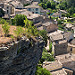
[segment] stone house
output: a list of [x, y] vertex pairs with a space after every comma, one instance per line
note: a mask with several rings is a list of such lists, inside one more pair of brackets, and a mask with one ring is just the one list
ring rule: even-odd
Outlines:
[[42, 16], [38, 14], [33, 14], [33, 13], [29, 11], [24, 11], [26, 12], [22, 12], [21, 14], [26, 15], [28, 19], [29, 20], [33, 21], [34, 25], [35, 25], [40, 22], [42, 23], [43, 19], [43, 16]]
[[[37, 24], [36, 23], [37, 27], [37, 28], [39, 31], [45, 29], [48, 33], [53, 31], [57, 30], [58, 26], [57, 28], [57, 22], [53, 20], [51, 20], [48, 18], [44, 16], [43, 15], [43, 19], [41, 23], [39, 24], [41, 25]], [[49, 28], [49, 29], [46, 28], [50, 27]]]
[[11, 7], [13, 6], [7, 3], [4, 3], [4, 9], [7, 11], [4, 13], [10, 16], [10, 14], [13, 14], [14, 12], [14, 7]]
[[24, 9], [15, 9], [14, 15], [15, 14], [16, 15], [17, 14], [21, 14], [22, 12], [26, 12], [28, 10]]
[[62, 14], [66, 14], [67, 12], [64, 10], [58, 10], [58, 12], [54, 13], [53, 13], [52, 17], [56, 17], [61, 18], [62, 16]]
[[67, 40], [64, 39], [63, 34], [59, 33], [60, 34], [51, 35], [50, 38], [52, 42], [52, 50], [54, 54], [54, 56], [67, 53], [67, 47], [68, 45]]
[[23, 9], [23, 5], [18, 1], [14, 0], [14, 1], [11, 0], [7, 1], [8, 0], [4, 1], [3, 5], [4, 3], [4, 5], [3, 9], [5, 10], [5, 15], [8, 15], [9, 19], [11, 14], [12, 15], [15, 14], [15, 9]]
[[75, 54], [75, 39], [74, 39], [69, 43], [68, 44], [68, 48], [67, 49], [69, 53], [71, 53]]
[[60, 55], [55, 57], [55, 61], [51, 62], [46, 62], [48, 61], [43, 62], [43, 68], [45, 68], [49, 71], [50, 71], [52, 75], [75, 75], [75, 54], [69, 55], [71, 54], [62, 54], [64, 55]]
[[61, 14], [65, 14], [68, 13], [64, 10], [60, 10], [60, 8], [58, 12]]
[[20, 2], [24, 5], [25, 4], [31, 4], [33, 0], [17, 0]]
[[72, 24], [68, 23], [65, 25], [65, 28], [70, 31], [71, 31], [71, 30], [73, 26]]
[[46, 22], [42, 24], [44, 31], [45, 29], [48, 33], [51, 32], [56, 31], [58, 28], [56, 23], [55, 25], [53, 21], [49, 22], [51, 21], [47, 22]]
[[10, 3], [13, 7], [17, 9], [18, 7], [18, 9], [22, 9], [23, 8], [23, 4], [20, 2], [15, 0], [15, 1], [10, 2]]
[[49, 71], [51, 72], [55, 70], [61, 69], [62, 68], [62, 64], [58, 61], [57, 60], [52, 62], [47, 61], [43, 62], [43, 68], [45, 68]]
[[33, 12], [31, 13], [41, 14], [42, 7], [38, 6], [38, 2], [33, 2], [32, 4], [25, 7], [27, 10]]
[[[59, 60], [62, 65], [65, 69], [69, 69], [66, 71], [68, 75], [75, 75], [75, 54], [63, 54], [63, 55], [56, 56], [56, 59]], [[69, 71], [70, 69], [71, 71]], [[68, 72], [67, 71], [68, 71]]]
[[[72, 41], [71, 40], [75, 39], [74, 38], [72, 33], [70, 32], [65, 32], [65, 33], [62, 31], [58, 31], [58, 30], [54, 32], [48, 34], [48, 39], [50, 44], [52, 41], [52, 51], [54, 52], [54, 56], [67, 53], [68, 52], [70, 52], [70, 47], [69, 49], [68, 43]], [[73, 49], [75, 48], [74, 47], [72, 43]], [[74, 52], [74, 50], [72, 51]]]
[[[44, 9], [38, 5], [38, 2], [33, 2], [32, 4], [25, 7], [27, 10], [32, 12], [33, 13], [43, 15], [47, 16], [46, 11], [42, 10]], [[43, 12], [42, 13], [42, 11], [43, 11]]]
[[57, 12], [55, 13], [53, 13], [52, 17], [56, 17], [61, 18], [61, 13]]
[[73, 33], [71, 32], [65, 32], [63, 35], [65, 39], [69, 42], [74, 38]]

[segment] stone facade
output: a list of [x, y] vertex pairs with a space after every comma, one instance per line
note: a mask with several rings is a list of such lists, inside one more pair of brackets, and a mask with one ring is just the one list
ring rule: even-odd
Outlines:
[[[0, 47], [0, 75], [35, 75], [36, 67], [38, 62], [42, 55], [42, 52], [44, 44], [42, 40], [39, 41], [41, 42], [37, 41], [39, 42], [32, 41], [30, 41], [26, 39], [22, 39], [22, 40], [16, 42], [9, 45], [8, 44], [9, 48], [5, 47]], [[30, 43], [32, 42], [32, 44]]]
[[54, 56], [55, 56], [67, 53], [67, 51], [68, 43], [66, 42], [60, 44], [58, 43], [53, 42], [52, 45], [52, 50], [54, 54]]

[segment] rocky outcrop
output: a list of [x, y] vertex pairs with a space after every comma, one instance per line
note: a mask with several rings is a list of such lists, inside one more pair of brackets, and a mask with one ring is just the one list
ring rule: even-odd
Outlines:
[[0, 75], [35, 75], [36, 67], [38, 62], [42, 55], [43, 45], [44, 47], [44, 42], [42, 40], [38, 39], [40, 41], [32, 41], [34, 40], [31, 41], [25, 37], [23, 38], [19, 41], [17, 41], [14, 43], [8, 45], [8, 47], [0, 47]]

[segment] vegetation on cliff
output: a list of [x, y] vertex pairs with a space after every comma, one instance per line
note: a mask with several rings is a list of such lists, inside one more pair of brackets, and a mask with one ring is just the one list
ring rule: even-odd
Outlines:
[[37, 69], [35, 75], [51, 75], [49, 71], [45, 69], [41, 68], [43, 67], [37, 66]]

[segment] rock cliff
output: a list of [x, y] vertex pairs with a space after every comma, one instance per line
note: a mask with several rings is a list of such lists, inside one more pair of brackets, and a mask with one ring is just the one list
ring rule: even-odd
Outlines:
[[33, 40], [31, 41], [25, 37], [24, 37], [19, 41], [17, 41], [13, 43], [9, 44], [8, 43], [8, 47], [0, 47], [0, 75], [35, 75], [36, 67], [38, 62], [42, 55], [43, 45], [44, 47], [44, 42], [42, 40], [36, 41]]

